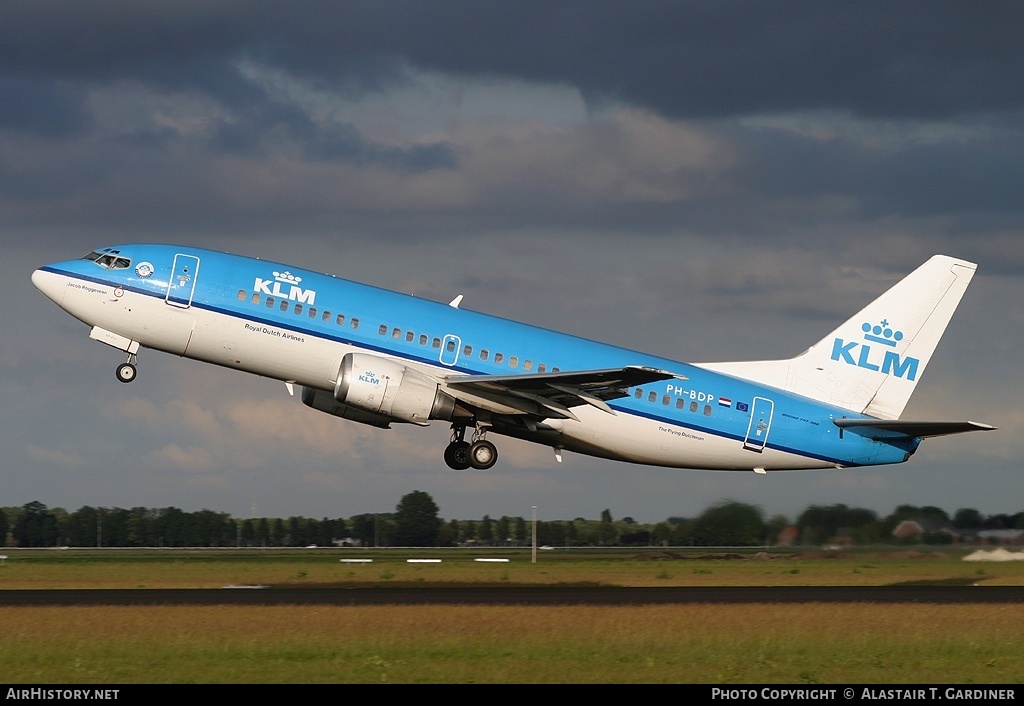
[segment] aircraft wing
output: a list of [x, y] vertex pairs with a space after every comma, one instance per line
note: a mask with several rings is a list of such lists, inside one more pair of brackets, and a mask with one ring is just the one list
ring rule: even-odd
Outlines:
[[687, 378], [664, 370], [638, 366], [628, 366], [623, 368], [582, 371], [513, 375], [456, 375], [444, 377], [444, 382], [453, 394], [463, 393], [509, 407], [522, 413], [538, 415], [545, 418], [552, 417], [579, 420], [569, 408], [587, 403], [610, 414], [616, 414], [605, 401], [628, 396], [628, 388], [662, 380]]
[[987, 431], [997, 429], [993, 426], [971, 421], [949, 422], [945, 421], [933, 422], [927, 421], [841, 418], [833, 419], [833, 423], [841, 429], [874, 439], [895, 438], [899, 437], [908, 438], [912, 437], [923, 438], [974, 431]]

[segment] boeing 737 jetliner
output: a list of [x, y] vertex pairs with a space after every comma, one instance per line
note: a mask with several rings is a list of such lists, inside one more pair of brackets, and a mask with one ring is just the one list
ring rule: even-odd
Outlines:
[[148, 348], [285, 381], [290, 392], [299, 384], [303, 403], [318, 411], [385, 429], [395, 422], [426, 426], [432, 419], [451, 423], [452, 435], [443, 457], [451, 469], [490, 469], [498, 455], [488, 433], [509, 435], [552, 447], [559, 462], [563, 450], [635, 463], [684, 468], [756, 471], [853, 467], [906, 462], [925, 437], [995, 428], [975, 422], [912, 421], [899, 418], [976, 269], [976, 264], [938, 254], [803, 353], [789, 360], [687, 364], [462, 309], [460, 296], [446, 305], [282, 264], [184, 246], [141, 244], [99, 249], [82, 258], [43, 266], [32, 274], [33, 285], [64, 310], [91, 327], [90, 337], [128, 354], [116, 373], [123, 383], [136, 378], [139, 348]]

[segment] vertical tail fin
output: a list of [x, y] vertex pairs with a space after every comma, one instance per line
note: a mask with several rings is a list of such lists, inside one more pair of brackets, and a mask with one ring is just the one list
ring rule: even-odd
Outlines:
[[951, 318], [977, 268], [977, 264], [937, 254], [801, 355], [789, 360], [706, 364], [702, 367], [781, 388], [854, 411], [885, 419], [898, 419], [922, 375], [940, 338]]

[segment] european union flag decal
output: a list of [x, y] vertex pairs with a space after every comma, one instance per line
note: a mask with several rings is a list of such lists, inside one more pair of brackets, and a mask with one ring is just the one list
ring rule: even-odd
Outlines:
[[744, 402], [736, 402], [736, 409], [741, 412], [748, 412], [749, 408], [748, 404]]

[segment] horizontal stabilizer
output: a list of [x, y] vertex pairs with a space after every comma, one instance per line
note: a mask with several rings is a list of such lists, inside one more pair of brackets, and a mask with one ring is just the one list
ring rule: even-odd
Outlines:
[[985, 431], [996, 430], [995, 426], [969, 421], [925, 421], [840, 418], [832, 420], [834, 424], [843, 430], [874, 439], [897, 438], [923, 438], [975, 431]]

